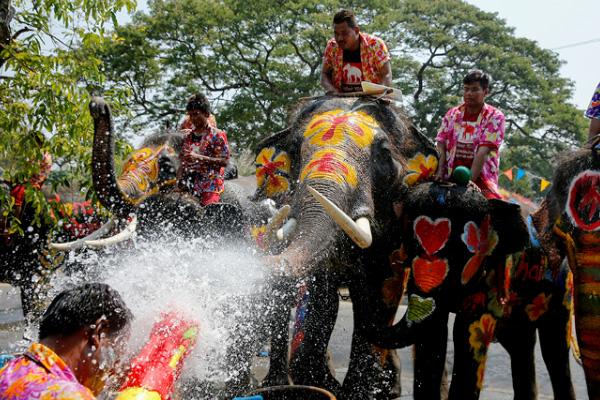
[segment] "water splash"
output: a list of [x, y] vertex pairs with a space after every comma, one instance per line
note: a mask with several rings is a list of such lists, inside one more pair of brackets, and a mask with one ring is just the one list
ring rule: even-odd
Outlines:
[[65, 273], [57, 274], [52, 280], [50, 298], [60, 291], [75, 284], [92, 281], [105, 282], [120, 292], [135, 317], [131, 330], [130, 351], [134, 354], [144, 345], [152, 326], [162, 312], [177, 310], [187, 317], [199, 321], [200, 331], [196, 347], [186, 361], [182, 379], [222, 383], [238, 372], [236, 366], [226, 365], [228, 351], [239, 344], [240, 335], [245, 344], [253, 342], [248, 336], [255, 333], [257, 340], [265, 334], [253, 331], [260, 328], [268, 313], [261, 300], [265, 289], [266, 270], [255, 251], [242, 242], [225, 242], [221, 239], [184, 239], [173, 237], [163, 237], [159, 240], [137, 240], [128, 248], [106, 250], [102, 252], [89, 251], [77, 254], [72, 253]]

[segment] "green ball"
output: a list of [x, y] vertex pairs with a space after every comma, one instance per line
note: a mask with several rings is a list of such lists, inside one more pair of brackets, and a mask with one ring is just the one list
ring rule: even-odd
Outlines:
[[458, 184], [461, 185], [467, 185], [471, 178], [471, 173], [470, 169], [464, 166], [459, 166], [455, 168], [454, 169], [452, 175], [453, 181]]

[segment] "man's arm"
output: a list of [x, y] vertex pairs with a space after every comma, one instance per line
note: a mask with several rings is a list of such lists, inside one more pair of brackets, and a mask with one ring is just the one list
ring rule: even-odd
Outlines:
[[487, 156], [492, 149], [491, 147], [487, 146], [480, 146], [477, 151], [473, 160], [471, 168], [471, 181], [475, 181], [480, 175], [485, 161]]
[[321, 84], [323, 88], [327, 94], [337, 94], [338, 92], [332, 81], [332, 69], [324, 64], [322, 68], [321, 75]]
[[595, 118], [591, 118], [589, 129], [588, 139], [590, 140], [597, 135], [600, 134], [600, 119]]
[[379, 71], [379, 78], [383, 85], [386, 86], [391, 87], [392, 85], [392, 74], [391, 65], [390, 61], [385, 62], [382, 67]]
[[436, 145], [437, 150], [439, 154], [439, 158], [437, 170], [435, 176], [435, 180], [439, 180], [443, 179], [445, 170], [446, 162], [446, 147], [445, 143], [441, 142], [437, 142]]

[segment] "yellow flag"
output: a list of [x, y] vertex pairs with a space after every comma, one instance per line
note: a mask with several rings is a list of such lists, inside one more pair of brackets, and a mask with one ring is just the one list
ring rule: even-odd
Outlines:
[[544, 191], [551, 182], [548, 181], [542, 178], [541, 177], [540, 187], [540, 191]]

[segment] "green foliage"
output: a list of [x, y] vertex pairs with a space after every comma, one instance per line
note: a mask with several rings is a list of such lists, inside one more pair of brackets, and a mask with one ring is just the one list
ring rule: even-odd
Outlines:
[[[89, 100], [88, 90], [105, 80], [99, 68], [101, 61], [93, 52], [106, 42], [104, 27], [106, 22], [115, 20], [115, 12], [125, 7], [131, 11], [135, 6], [134, 0], [19, 0], [14, 2], [14, 18], [3, 22], [8, 29], [0, 30], [0, 156], [3, 171], [2, 178], [11, 184], [26, 183], [25, 200], [35, 211], [35, 224], [50, 223], [49, 208], [42, 193], [28, 185], [29, 179], [39, 173], [41, 161], [45, 152], [52, 154], [55, 169], [59, 168], [64, 179], [59, 183], [76, 182], [87, 194], [91, 185], [89, 170], [91, 158], [92, 123], [87, 107]], [[0, 208], [4, 216], [10, 220], [10, 230], [23, 231], [14, 218], [10, 197], [3, 192], [0, 196]], [[120, 90], [106, 93], [116, 105], [124, 95]], [[0, 0], [0, 6], [8, 10], [11, 5], [9, 0]], [[80, 45], [85, 46], [86, 52], [73, 49]]]
[[505, 112], [508, 122], [503, 164], [517, 165], [549, 178], [554, 153], [581, 143], [585, 132], [585, 122], [579, 110], [569, 103], [573, 84], [559, 75], [561, 62], [555, 53], [541, 48], [533, 41], [515, 37], [513, 29], [495, 14], [485, 12], [460, 0], [442, 0], [427, 2], [418, 0], [351, 2], [304, 0], [295, 2], [276, 0], [152, 0], [147, 14], [138, 13], [131, 24], [116, 28], [114, 41], [103, 50], [105, 72], [110, 81], [105, 87], [126, 86], [131, 90], [128, 106], [132, 114], [121, 121], [121, 126], [135, 131], [148, 126], [174, 126], [182, 117], [186, 98], [195, 91], [207, 92], [217, 110], [218, 123], [238, 146], [245, 149], [267, 135], [285, 127], [287, 114], [300, 97], [322, 93], [319, 84], [322, 53], [327, 40], [332, 36], [331, 20], [334, 12], [344, 7], [353, 8], [364, 31], [377, 34], [386, 40], [393, 56], [394, 85], [402, 89], [415, 122], [433, 137], [447, 108], [462, 102], [462, 77], [472, 68], [481, 68], [494, 76], [494, 84], [488, 100]]

